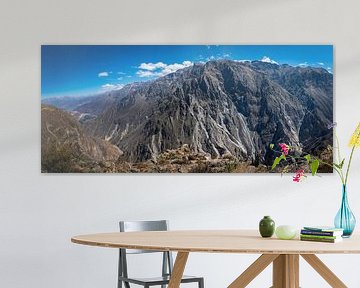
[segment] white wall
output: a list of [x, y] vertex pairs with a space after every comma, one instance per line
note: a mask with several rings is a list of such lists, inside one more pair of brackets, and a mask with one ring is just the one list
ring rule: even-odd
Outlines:
[[[190, 43], [231, 44], [333, 43], [335, 47], [336, 118], [341, 142], [345, 144], [359, 119], [360, 63], [360, 45], [358, 29], [360, 22], [358, 1], [299, 0], [217, 1], [180, 1], [158, 0], [149, 1], [41, 0], [26, 1], [14, 0], [2, 0], [0, 12], [0, 95], [0, 287], [19, 288], [116, 287], [116, 250], [75, 245], [70, 243], [70, 236], [77, 234], [117, 230], [117, 221], [121, 219], [170, 219], [173, 229], [192, 229], [255, 228], [262, 215], [271, 214], [278, 224], [291, 224], [299, 227], [305, 224], [331, 224], [340, 203], [340, 183], [336, 175], [310, 179], [300, 184], [292, 183], [291, 178], [272, 175], [230, 175], [173, 176], [155, 175], [40, 175], [40, 44], [139, 44], [157, 43], [186, 44]], [[194, 254], [189, 258], [188, 273], [205, 275], [207, 288], [225, 287], [257, 256]], [[353, 269], [360, 266], [360, 256], [331, 256], [320, 256], [351, 287], [360, 287], [360, 281]], [[349, 187], [351, 206], [360, 220], [360, 151], [357, 152]], [[305, 263], [301, 262], [301, 287], [329, 287]], [[268, 269], [248, 287], [269, 287], [271, 271]], [[134, 263], [142, 270], [147, 265], [135, 258]]]

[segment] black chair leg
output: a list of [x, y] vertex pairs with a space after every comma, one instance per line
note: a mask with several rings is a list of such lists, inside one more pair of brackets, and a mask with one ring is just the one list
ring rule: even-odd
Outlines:
[[198, 283], [198, 287], [200, 288], [204, 288], [204, 279], [200, 279], [200, 281]]
[[130, 286], [129, 282], [125, 282], [124, 280], [124, 284], [125, 288], [130, 288]]

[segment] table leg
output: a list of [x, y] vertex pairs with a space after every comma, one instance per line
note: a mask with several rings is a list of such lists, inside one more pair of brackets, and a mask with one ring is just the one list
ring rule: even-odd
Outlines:
[[331, 287], [336, 288], [347, 288], [347, 286], [329, 269], [316, 255], [312, 254], [302, 254], [301, 256], [316, 270]]
[[227, 287], [230, 288], [244, 288], [270, 264], [280, 255], [274, 254], [263, 254], [252, 264], [234, 281]]
[[[268, 266], [273, 261], [273, 284], [272, 288], [299, 288], [299, 255], [295, 254], [283, 254], [279, 255], [263, 254], [252, 264], [234, 281], [227, 288], [244, 288]], [[315, 254], [302, 254], [301, 256], [318, 272], [331, 287], [336, 288], [348, 288]]]
[[299, 255], [288, 255], [289, 274], [289, 278], [290, 286], [292, 288], [299, 288]]
[[178, 252], [176, 258], [174, 266], [172, 272], [168, 288], [178, 288], [180, 287], [181, 279], [182, 279], [186, 264], [188, 258], [189, 252]]
[[273, 288], [299, 288], [299, 255], [283, 254], [273, 261]]

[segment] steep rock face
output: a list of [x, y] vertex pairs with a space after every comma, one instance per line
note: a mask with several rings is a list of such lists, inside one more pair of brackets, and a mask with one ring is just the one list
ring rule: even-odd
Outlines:
[[224, 85], [225, 91], [234, 104], [238, 112], [245, 117], [248, 128], [258, 136], [256, 140], [253, 144], [257, 149], [257, 154], [262, 155], [266, 152], [269, 143], [277, 143], [280, 141], [295, 145], [299, 145], [299, 140], [298, 133], [300, 125], [305, 113], [304, 108], [296, 97], [290, 93], [277, 83], [271, 80], [266, 74], [257, 72], [253, 67], [240, 64], [229, 61], [215, 62], [216, 68], [221, 71]]
[[333, 75], [322, 68], [306, 67], [294, 67], [287, 65], [277, 65], [255, 61], [251, 63], [255, 68], [265, 73], [274, 81], [278, 83], [298, 99], [305, 109], [305, 114], [299, 132], [299, 139], [306, 150], [321, 149], [327, 145], [332, 144], [332, 130], [326, 129], [333, 121]]
[[332, 87], [332, 75], [326, 71], [308, 71], [286, 65], [266, 67], [254, 62], [246, 63], [224, 60], [197, 64], [152, 81], [125, 86], [123, 96], [105, 109], [97, 118], [86, 123], [87, 130], [95, 135], [107, 140], [119, 147], [124, 153], [124, 157], [127, 161], [138, 162], [154, 158], [167, 149], [175, 149], [187, 143], [192, 151], [209, 153], [215, 158], [225, 154], [230, 154], [241, 160], [251, 160], [255, 162], [263, 162], [272, 155], [268, 154], [268, 144], [283, 142], [299, 146], [317, 135], [332, 140], [325, 126], [332, 122]]
[[[121, 152], [119, 148], [106, 141], [90, 136], [85, 133], [77, 120], [67, 112], [61, 110], [52, 106], [42, 105], [41, 110], [41, 120], [42, 124], [41, 129], [41, 141], [42, 159], [43, 169], [44, 167], [44, 161], [47, 161], [46, 157], [51, 157], [58, 156], [60, 159], [63, 155], [68, 162], [89, 161], [114, 161], [118, 159], [121, 154]], [[45, 170], [51, 169], [51, 167], [47, 167]]]

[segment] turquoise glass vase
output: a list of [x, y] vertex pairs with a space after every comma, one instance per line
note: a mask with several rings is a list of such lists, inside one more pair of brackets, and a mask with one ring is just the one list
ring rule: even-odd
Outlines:
[[348, 203], [347, 190], [347, 189], [346, 185], [342, 185], [342, 197], [341, 206], [335, 218], [334, 223], [336, 228], [342, 228], [343, 230], [343, 238], [347, 238], [351, 236], [354, 230], [356, 224], [356, 220], [354, 215], [351, 210]]

